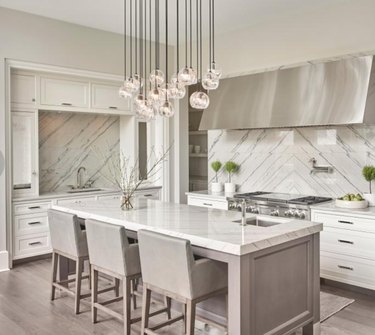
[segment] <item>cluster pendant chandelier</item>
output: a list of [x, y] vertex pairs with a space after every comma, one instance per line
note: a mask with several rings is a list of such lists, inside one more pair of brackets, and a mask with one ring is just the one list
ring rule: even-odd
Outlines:
[[[221, 71], [217, 69], [215, 61], [214, 28], [214, 0], [184, 0], [185, 59], [184, 66], [180, 69], [180, 25], [181, 19], [180, 0], [125, 0], [124, 2], [124, 82], [119, 91], [120, 97], [132, 99], [134, 110], [138, 118], [148, 121], [154, 119], [158, 116], [170, 117], [174, 115], [172, 100], [181, 99], [186, 95], [186, 86], [196, 84], [196, 90], [190, 97], [190, 105], [197, 109], [206, 109], [209, 105], [209, 98], [206, 92], [218, 88]], [[208, 24], [209, 28], [208, 51], [208, 70], [202, 75], [203, 64], [202, 59], [203, 50], [202, 35], [202, 1], [208, 4]], [[172, 16], [176, 21], [176, 72], [169, 77], [169, 52], [168, 48], [170, 28], [169, 23]], [[161, 68], [160, 37], [160, 21], [161, 1], [164, 3], [165, 37], [164, 72]], [[172, 1], [176, 1], [176, 13], [170, 13], [168, 4]], [[193, 34], [196, 36], [193, 44]], [[129, 38], [126, 37], [129, 30]]]

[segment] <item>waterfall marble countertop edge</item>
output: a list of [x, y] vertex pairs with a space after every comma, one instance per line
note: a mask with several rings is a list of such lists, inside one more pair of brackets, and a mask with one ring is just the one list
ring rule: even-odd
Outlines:
[[[148, 229], [172, 236], [188, 239], [196, 246], [235, 255], [242, 255], [254, 252], [320, 232], [323, 228], [322, 224], [304, 220], [273, 218], [258, 216], [266, 220], [273, 220], [282, 223], [269, 227], [261, 227], [250, 225], [242, 226], [234, 221], [241, 218], [241, 213], [237, 212], [197, 207], [180, 204], [170, 203], [142, 198], [134, 201], [134, 209], [127, 211], [121, 210], [118, 201], [112, 199], [106, 200], [93, 200], [70, 204], [52, 205], [53, 209], [71, 213], [85, 219], [92, 219], [124, 226], [127, 230], [136, 231], [143, 229]], [[255, 215], [247, 215], [252, 218]]]

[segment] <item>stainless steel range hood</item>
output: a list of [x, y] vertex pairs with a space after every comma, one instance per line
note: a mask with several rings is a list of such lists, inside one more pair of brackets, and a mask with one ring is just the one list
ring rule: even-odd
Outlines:
[[309, 65], [231, 78], [222, 79], [218, 90], [210, 92], [210, 107], [203, 112], [200, 129], [204, 130], [215, 129], [243, 129], [260, 128], [355, 124], [362, 123], [375, 124], [375, 66], [372, 56], [354, 58]]

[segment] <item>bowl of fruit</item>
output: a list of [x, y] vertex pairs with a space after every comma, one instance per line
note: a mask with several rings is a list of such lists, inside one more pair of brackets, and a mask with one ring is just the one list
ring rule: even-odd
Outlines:
[[347, 194], [337, 199], [336, 200], [336, 205], [337, 207], [355, 209], [360, 209], [368, 207], [368, 201], [364, 199], [362, 195], [360, 194]]

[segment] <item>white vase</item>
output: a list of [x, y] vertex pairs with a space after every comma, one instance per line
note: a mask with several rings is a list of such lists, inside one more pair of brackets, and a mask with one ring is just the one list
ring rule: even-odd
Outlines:
[[235, 193], [236, 189], [236, 184], [232, 183], [225, 183], [225, 193]]
[[223, 190], [223, 184], [220, 182], [212, 182], [211, 185], [211, 192], [214, 193], [221, 193]]
[[366, 200], [367, 200], [370, 207], [371, 207], [375, 206], [375, 194], [369, 193], [364, 193], [363, 195]]

